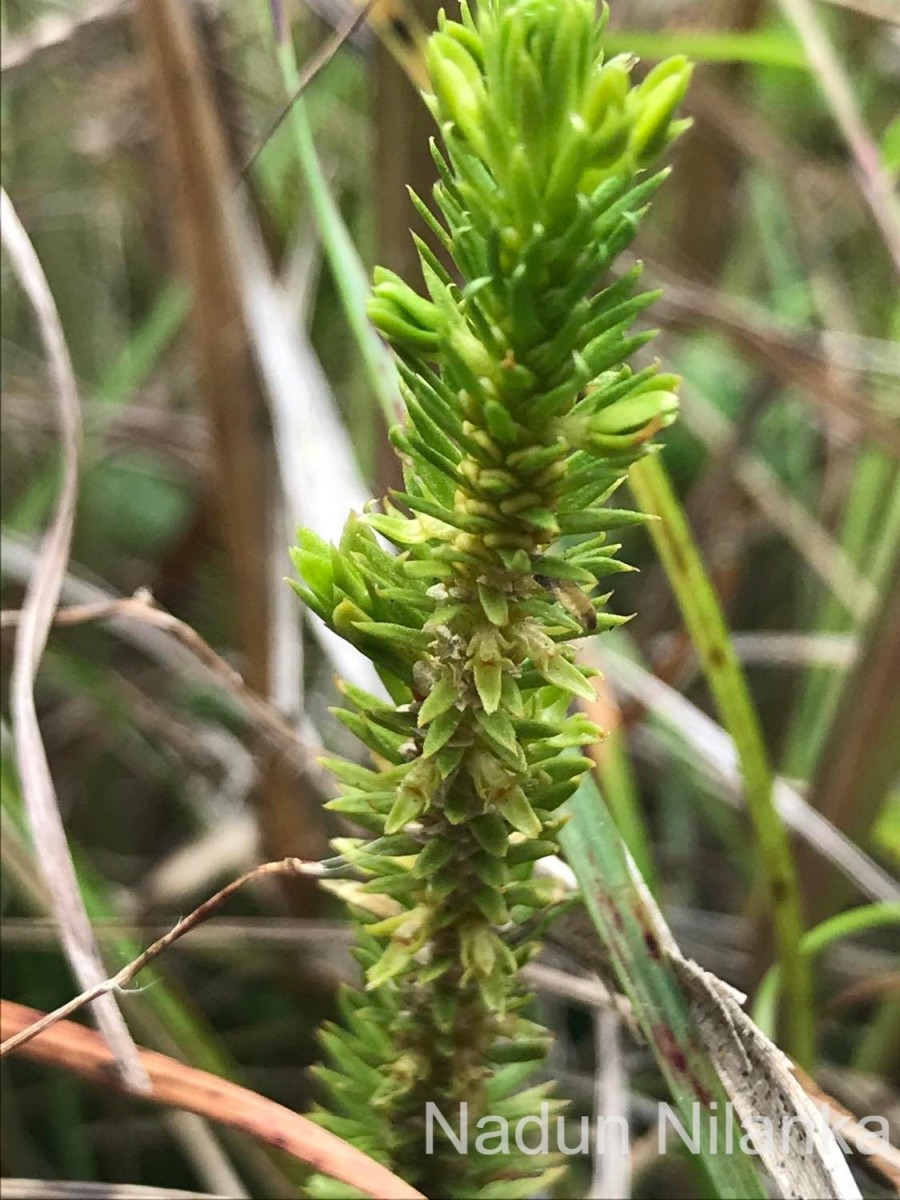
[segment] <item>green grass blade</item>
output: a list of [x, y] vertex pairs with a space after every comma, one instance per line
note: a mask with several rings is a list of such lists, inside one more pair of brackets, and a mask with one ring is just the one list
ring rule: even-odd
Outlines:
[[782, 67], [807, 71], [809, 67], [801, 40], [787, 31], [774, 29], [761, 31], [731, 32], [716, 32], [681, 30], [669, 30], [662, 32], [637, 30], [609, 31], [604, 34], [604, 45], [610, 55], [620, 53], [633, 53], [643, 58], [660, 59], [673, 55], [683, 54], [698, 62], [721, 63], [745, 63], [753, 65]]
[[570, 819], [561, 834], [562, 847], [582, 891], [587, 909], [604, 945], [608, 948], [613, 966], [663, 1074], [685, 1129], [699, 1112], [700, 1161], [718, 1198], [752, 1198], [766, 1195], [754, 1162], [744, 1154], [713, 1153], [711, 1146], [714, 1113], [726, 1111], [727, 1096], [695, 1024], [691, 1008], [653, 933], [654, 926], [612, 817], [593, 780], [587, 776], [568, 805]]
[[613, 728], [601, 745], [596, 768], [601, 788], [607, 799], [617, 827], [644, 881], [654, 895], [658, 895], [658, 879], [649, 837], [643, 815], [625, 734], [621, 728]]
[[[888, 903], [878, 903], [858, 907], [837, 915], [819, 924], [804, 936], [799, 947], [799, 953], [810, 961], [836, 941], [853, 935], [867, 929], [900, 924], [900, 904]], [[778, 997], [782, 982], [782, 972], [776, 963], [767, 973], [759, 987], [753, 1008], [753, 1019], [762, 1030], [771, 1036], [775, 1025]]]
[[187, 289], [179, 282], [166, 284], [161, 294], [122, 351], [98, 381], [93, 395], [98, 402], [115, 407], [127, 401], [131, 394], [152, 372], [182, 326], [189, 312], [190, 298]]
[[648, 526], [697, 652], [723, 724], [733, 740], [741, 768], [748, 809], [756, 837], [759, 865], [765, 881], [775, 935], [776, 951], [783, 973], [787, 1003], [787, 1049], [802, 1065], [811, 1066], [815, 1051], [811, 979], [808, 961], [795, 953], [804, 932], [797, 874], [786, 832], [774, 804], [773, 779], [757, 716], [718, 601], [684, 515], [659, 456], [647, 457], [633, 467], [629, 477], [634, 495], [643, 511], [658, 518]]
[[[369, 290], [369, 280], [353, 241], [329, 188], [316, 151], [304, 97], [300, 94], [292, 105], [289, 122], [293, 133], [297, 156], [327, 259], [335, 280], [350, 332], [362, 357], [367, 379], [389, 426], [396, 424], [399, 399], [396, 371], [391, 356], [371, 325], [366, 314], [366, 301]], [[285, 38], [276, 50], [287, 96], [296, 95], [300, 88], [300, 76], [294, 47], [290, 38]]]

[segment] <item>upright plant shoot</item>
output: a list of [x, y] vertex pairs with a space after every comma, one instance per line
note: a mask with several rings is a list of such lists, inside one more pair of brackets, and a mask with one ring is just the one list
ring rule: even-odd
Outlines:
[[396, 353], [408, 420], [391, 434], [404, 466], [405, 490], [362, 514], [350, 516], [338, 549], [303, 531], [293, 555], [305, 604], [375, 663], [391, 701], [344, 686], [350, 708], [337, 714], [372, 753], [371, 766], [330, 760], [343, 792], [329, 806], [375, 834], [374, 840], [340, 839], [336, 845], [365, 881], [339, 885], [358, 921], [366, 990], [342, 995], [344, 1023], [321, 1034], [332, 1067], [319, 1069], [330, 1098], [321, 1122], [386, 1164], [425, 1193], [451, 1197], [534, 1195], [555, 1166], [535, 1155], [458, 1155], [449, 1145], [425, 1154], [426, 1103], [452, 1115], [466, 1102], [471, 1123], [487, 1113], [512, 1119], [537, 1109], [547, 1089], [521, 1090], [546, 1051], [547, 1035], [529, 1016], [518, 972], [536, 950], [530, 932], [551, 898], [532, 864], [556, 850], [561, 808], [588, 764], [580, 749], [601, 734], [571, 703], [594, 695], [585, 671], [573, 661], [572, 642], [621, 620], [606, 612], [597, 582], [624, 569], [609, 534], [639, 519], [606, 503], [655, 433], [675, 417], [677, 380], [652, 364], [636, 371], [627, 362], [651, 336], [628, 330], [654, 295], [637, 291], [639, 269], [609, 276], [665, 173], [646, 170], [684, 125], [673, 117], [690, 75], [684, 59], [669, 59], [635, 83], [630, 55], [605, 60], [592, 0], [486, 0], [474, 18], [463, 2], [460, 22], [443, 19], [428, 43], [429, 104], [441, 131], [434, 213], [415, 195], [413, 201], [456, 268], [451, 274], [423, 242], [418, 243], [427, 297], [387, 270], [376, 270], [369, 315]]

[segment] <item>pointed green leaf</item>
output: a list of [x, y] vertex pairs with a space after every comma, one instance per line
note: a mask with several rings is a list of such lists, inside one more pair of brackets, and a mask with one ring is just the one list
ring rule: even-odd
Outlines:
[[505, 823], [496, 813], [486, 813], [472, 819], [468, 827], [475, 838], [487, 853], [496, 858], [502, 858], [506, 854], [509, 843], [509, 835]]
[[579, 668], [559, 654], [551, 658], [545, 667], [540, 672], [547, 681], [559, 687], [564, 688], [585, 700], [592, 701], [596, 700], [596, 693]]
[[478, 584], [478, 593], [481, 606], [489, 621], [496, 626], [501, 627], [506, 626], [509, 622], [509, 612], [507, 595], [502, 591], [483, 584]]
[[520, 787], [514, 787], [507, 792], [502, 800], [497, 800], [497, 807], [504, 817], [513, 827], [529, 837], [539, 837], [542, 831], [542, 823], [531, 807], [524, 793]]
[[499, 707], [502, 691], [502, 682], [503, 676], [502, 665], [498, 662], [484, 662], [477, 659], [473, 665], [473, 676], [477, 692], [485, 711], [489, 713], [495, 713]]
[[436, 754], [449, 740], [456, 732], [465, 714], [453, 706], [438, 715], [429, 723], [423, 747], [423, 757], [427, 759]]
[[425, 699], [419, 711], [418, 718], [418, 726], [423, 727], [454, 705], [458, 698], [458, 692], [452, 677], [448, 674], [441, 678]]

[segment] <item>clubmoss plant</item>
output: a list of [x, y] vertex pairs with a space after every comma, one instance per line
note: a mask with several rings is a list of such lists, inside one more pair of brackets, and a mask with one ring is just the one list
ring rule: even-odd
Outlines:
[[486, 0], [475, 18], [463, 4], [460, 22], [443, 18], [428, 44], [429, 104], [441, 131], [434, 215], [416, 195], [413, 202], [456, 267], [453, 273], [417, 238], [427, 298], [387, 270], [376, 269], [369, 316], [395, 351], [408, 420], [391, 434], [404, 466], [406, 490], [348, 521], [338, 549], [303, 531], [294, 555], [304, 602], [376, 664], [391, 702], [344, 687], [351, 708], [337, 714], [372, 753], [371, 766], [329, 761], [344, 788], [330, 807], [376, 835], [335, 843], [363, 880], [338, 884], [358, 921], [366, 990], [342, 995], [344, 1023], [321, 1034], [331, 1066], [318, 1072], [330, 1095], [322, 1123], [389, 1166], [425, 1194], [453, 1197], [534, 1195], [556, 1168], [547, 1158], [516, 1153], [459, 1155], [439, 1138], [426, 1155], [425, 1112], [430, 1101], [453, 1122], [466, 1101], [471, 1126], [484, 1113], [515, 1118], [536, 1110], [548, 1090], [523, 1086], [546, 1052], [547, 1033], [528, 1017], [519, 972], [536, 948], [531, 931], [553, 897], [532, 866], [556, 850], [561, 808], [589, 763], [580, 750], [601, 733], [571, 702], [594, 697], [587, 673], [573, 661], [572, 641], [620, 622], [595, 593], [599, 580], [625, 569], [609, 533], [640, 518], [605, 504], [655, 433], [675, 417], [677, 380], [652, 365], [634, 372], [626, 362], [651, 336], [628, 331], [654, 294], [637, 292], [638, 268], [610, 279], [610, 265], [628, 243], [665, 172], [645, 172], [685, 124], [673, 118], [691, 72], [684, 59], [669, 59], [635, 83], [630, 55], [605, 60], [593, 0]]

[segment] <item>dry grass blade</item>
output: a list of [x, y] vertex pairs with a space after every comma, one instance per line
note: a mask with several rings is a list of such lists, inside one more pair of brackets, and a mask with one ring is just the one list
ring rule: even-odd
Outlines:
[[[900, 742], [896, 736], [900, 720], [900, 691], [896, 685], [900, 672], [900, 558], [885, 589], [885, 601], [870, 623], [857, 663], [847, 679], [810, 786], [811, 799], [823, 817], [852, 838], [865, 839], [900, 771]], [[804, 847], [798, 856], [808, 910], [815, 922], [836, 912], [842, 898], [842, 883], [814, 862]]]
[[[77, 500], [81, 428], [80, 406], [74, 374], [56, 307], [38, 258], [5, 190], [0, 189], [0, 225], [2, 240], [16, 275], [34, 311], [46, 356], [59, 418], [62, 452], [61, 485], [54, 516], [44, 536], [38, 560], [28, 585], [15, 645], [11, 678], [11, 706], [17, 765], [35, 851], [59, 921], [61, 937], [70, 966], [82, 989], [90, 988], [104, 978], [105, 972], [79, 889], [38, 724], [33, 687], [66, 572]], [[130, 1087], [139, 1091], [148, 1085], [133, 1042], [113, 997], [105, 996], [94, 1008], [96, 1019], [115, 1056], [118, 1069]]]
[[[275, 454], [291, 533], [299, 523], [326, 539], [339, 540], [347, 508], [361, 509], [367, 494], [356, 463], [352, 442], [341, 419], [327, 379], [308, 336], [297, 325], [288, 294], [272, 274], [257, 227], [238, 204], [233, 205], [233, 250], [245, 305], [245, 317], [271, 419]], [[378, 695], [383, 689], [376, 672], [358, 650], [328, 629], [320, 619], [311, 616], [309, 624], [339, 676]]]
[[595, 1017], [595, 1038], [597, 1069], [595, 1085], [595, 1113], [597, 1122], [610, 1122], [612, 1128], [619, 1127], [623, 1132], [609, 1144], [598, 1141], [594, 1148], [593, 1178], [588, 1200], [618, 1200], [631, 1195], [631, 1162], [627, 1130], [629, 1115], [628, 1079], [621, 1042], [621, 1018], [614, 1012], [598, 1012]]
[[228, 898], [249, 881], [267, 875], [298, 875], [317, 876], [321, 874], [319, 865], [288, 858], [275, 862], [265, 863], [243, 874], [221, 889], [173, 927], [115, 975], [97, 984], [0, 1044], [0, 1058], [23, 1045], [60, 1020], [70, 1015], [88, 1003], [109, 992], [126, 987], [146, 965], [177, 940], [212, 915]]
[[[846, 670], [854, 665], [859, 649], [858, 639], [852, 634], [812, 633], [773, 630], [764, 632], [737, 632], [732, 634], [732, 643], [738, 658], [744, 664], [777, 668], [817, 666], [837, 670]], [[684, 636], [674, 631], [655, 635], [651, 643], [652, 661], [668, 661], [680, 647]]]
[[[785, 330], [757, 305], [687, 279], [652, 261], [653, 277], [665, 284], [665, 293], [658, 304], [658, 313], [672, 324], [700, 321], [723, 334], [746, 356], [774, 374], [785, 386], [798, 386], [813, 405], [827, 413], [838, 413], [883, 450], [900, 458], [900, 428], [891, 413], [874, 404], [860, 381], [844, 381], [835, 367], [846, 368], [845, 362], [836, 362], [808, 339]], [[890, 349], [883, 365], [892, 377], [898, 370]]]
[[131, 0], [94, 0], [82, 6], [74, 13], [51, 13], [37, 21], [23, 33], [13, 36], [5, 36], [0, 61], [0, 71], [6, 73], [27, 67], [43, 54], [62, 48], [87, 27], [118, 20], [129, 6]]
[[228, 1196], [221, 1194], [190, 1192], [150, 1186], [73, 1181], [10, 1178], [6, 1177], [2, 1183], [3, 1200], [231, 1200]]
[[778, 1195], [789, 1197], [833, 1197], [848, 1200], [862, 1197], [829, 1125], [798, 1078], [793, 1064], [754, 1024], [741, 1007], [743, 998], [714, 975], [673, 951], [671, 961], [680, 982], [690, 999], [698, 1028], [743, 1125], [751, 1130], [760, 1117], [780, 1132], [770, 1147], [759, 1146], [759, 1153], [775, 1183]]
[[848, 9], [866, 16], [900, 26], [900, 11], [896, 6], [894, 0], [821, 0], [821, 2]]
[[637, 1040], [641, 1039], [640, 1028], [629, 1000], [623, 994], [611, 990], [598, 977], [574, 975], [566, 971], [538, 962], [526, 965], [521, 976], [528, 985], [545, 994], [555, 996], [599, 1013], [609, 1012], [626, 1025], [629, 1031]]
[[733, 463], [733, 475], [747, 496], [831, 590], [849, 614], [864, 619], [871, 612], [877, 600], [877, 590], [858, 570], [845, 550], [781, 482], [776, 472], [761, 457], [744, 452], [733, 453], [733, 433], [731, 422], [696, 389], [684, 389], [683, 408], [686, 423], [710, 451], [718, 455], [728, 454]]
[[[721, 796], [730, 803], [740, 804], [742, 794], [735, 750], [731, 739], [719, 725], [683, 696], [642, 667], [612, 648], [608, 639], [601, 656], [592, 648], [583, 650], [583, 662], [598, 666], [621, 694], [637, 700], [678, 733], [680, 741], [690, 748], [689, 760], [704, 767], [723, 785]], [[895, 902], [900, 898], [900, 890], [895, 880], [810, 804], [784, 778], [774, 780], [774, 798], [781, 819], [811, 850], [834, 865], [866, 896], [873, 901]]]
[[820, 1106], [824, 1117], [834, 1131], [840, 1134], [855, 1151], [865, 1156], [867, 1167], [880, 1174], [900, 1196], [900, 1151], [882, 1138], [873, 1139], [872, 1132], [835, 1098], [819, 1087], [815, 1080], [796, 1067], [795, 1072], [800, 1083], [809, 1096]]
[[[369, 1157], [302, 1116], [250, 1090], [157, 1053], [143, 1049], [139, 1053], [152, 1087], [146, 1098], [154, 1102], [191, 1111], [246, 1133], [372, 1197], [390, 1197], [394, 1200], [421, 1200], [419, 1193]], [[69, 1070], [108, 1089], [111, 1083], [112, 1057], [100, 1037], [80, 1024], [62, 1020], [20, 1050], [25, 1057]], [[43, 1017], [38, 1011], [5, 1000], [0, 1003], [0, 1035], [9, 1037]]]
[[900, 274], [900, 210], [893, 185], [882, 163], [879, 147], [867, 130], [847, 75], [809, 0], [780, 0], [781, 7], [800, 35], [810, 62], [820, 82], [822, 93], [854, 159], [859, 185], [880, 230], [889, 254]]
[[732, 639], [739, 660], [748, 664], [771, 666], [823, 666], [835, 669], [844, 669], [853, 666], [858, 650], [858, 644], [854, 635], [836, 634], [815, 634], [773, 631], [762, 633], [735, 633]]

